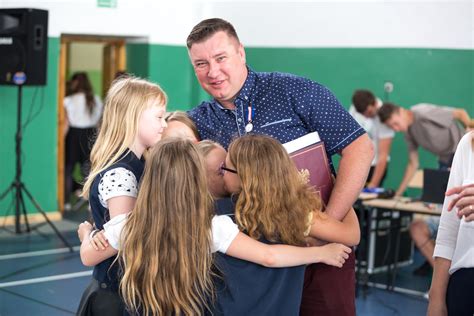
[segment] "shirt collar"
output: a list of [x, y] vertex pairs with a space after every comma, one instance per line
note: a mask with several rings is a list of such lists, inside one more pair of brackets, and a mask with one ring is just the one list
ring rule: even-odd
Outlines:
[[247, 66], [248, 74], [248, 75], [241, 90], [239, 92], [236, 98], [236, 99], [240, 99], [245, 102], [248, 102], [255, 86], [256, 82], [256, 74], [251, 68]]

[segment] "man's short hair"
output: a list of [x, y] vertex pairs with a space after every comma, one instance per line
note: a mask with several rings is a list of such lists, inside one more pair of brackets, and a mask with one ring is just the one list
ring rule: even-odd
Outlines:
[[194, 27], [188, 36], [186, 43], [189, 50], [193, 44], [201, 42], [209, 38], [216, 33], [220, 31], [226, 32], [228, 36], [235, 38], [239, 42], [240, 42], [237, 34], [232, 24], [225, 20], [218, 18], [210, 18], [202, 21], [195, 26]]
[[371, 105], [375, 105], [376, 101], [376, 99], [374, 95], [371, 91], [367, 90], [360, 89], [355, 91], [352, 97], [352, 102], [354, 106], [357, 111], [358, 112], [362, 114], [366, 111], [370, 104]]
[[392, 103], [387, 102], [386, 101], [378, 111], [378, 115], [381, 122], [384, 123], [391, 118], [391, 116], [395, 113], [399, 112], [400, 107]]

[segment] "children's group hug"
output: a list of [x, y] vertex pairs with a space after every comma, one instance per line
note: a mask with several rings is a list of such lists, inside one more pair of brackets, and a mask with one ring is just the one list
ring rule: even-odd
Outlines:
[[[246, 64], [245, 52], [232, 25], [221, 19], [207, 19], [195, 26], [187, 39], [189, 56], [201, 87], [213, 97], [186, 113], [166, 111], [167, 99], [165, 92], [156, 84], [129, 75], [115, 80], [106, 96], [100, 126], [95, 137], [90, 157], [91, 167], [83, 188], [83, 194], [89, 201], [94, 223], [83, 222], [77, 231], [81, 242], [81, 259], [85, 265], [94, 266], [93, 277], [79, 304], [78, 315], [121, 315], [125, 314], [186, 315], [355, 315], [355, 283], [354, 254], [351, 248], [359, 243], [360, 233], [358, 220], [352, 206], [365, 181], [373, 154], [372, 145], [367, 135], [327, 88], [307, 79], [288, 74], [255, 72]], [[282, 144], [316, 130], [325, 144], [328, 155], [340, 154], [341, 158], [331, 198], [325, 206], [316, 191], [300, 174]]]

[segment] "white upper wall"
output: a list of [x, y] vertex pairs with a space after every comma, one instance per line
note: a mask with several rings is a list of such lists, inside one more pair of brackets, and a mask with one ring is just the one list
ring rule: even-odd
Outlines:
[[191, 28], [203, 18], [222, 17], [234, 24], [241, 40], [247, 46], [270, 47], [396, 47], [474, 49], [474, 6], [472, 0], [393, 0], [389, 1], [371, 0], [362, 1], [350, 0], [342, 1], [338, 0], [328, 1], [317, 0], [295, 2], [262, 0], [249, 2], [235, 1], [209, 1], [117, 0], [117, 8], [97, 8], [97, 0], [72, 0], [40, 1], [0, 0], [0, 7], [30, 7], [48, 9], [50, 14], [49, 36], [56, 37], [63, 33], [78, 34], [112, 35], [146, 37], [153, 43], [183, 45]]
[[262, 1], [258, 3], [244, 3], [238, 4], [230, 2], [213, 4], [209, 10], [209, 16], [221, 16], [234, 24], [243, 43], [248, 46], [330, 47], [418, 47], [441, 48], [473, 48], [473, 1], [465, 1], [318, 1], [294, 3]]

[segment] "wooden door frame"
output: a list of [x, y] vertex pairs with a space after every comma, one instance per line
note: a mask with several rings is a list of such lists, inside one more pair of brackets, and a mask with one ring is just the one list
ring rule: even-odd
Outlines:
[[[65, 112], [63, 102], [65, 95], [67, 77], [66, 76], [69, 56], [68, 48], [71, 43], [85, 42], [94, 43], [104, 43], [114, 47], [114, 52], [116, 57], [109, 60], [115, 64], [109, 68], [126, 71], [126, 39], [122, 37], [87, 35], [63, 34], [60, 38], [59, 72], [58, 77], [58, 100], [57, 104], [58, 110], [58, 137], [57, 144], [58, 150], [57, 171], [58, 169], [57, 182], [58, 187], [57, 194], [58, 206], [62, 213], [64, 209], [64, 201], [65, 151], [65, 139], [64, 128], [66, 121]], [[113, 80], [108, 73], [109, 81]]]

